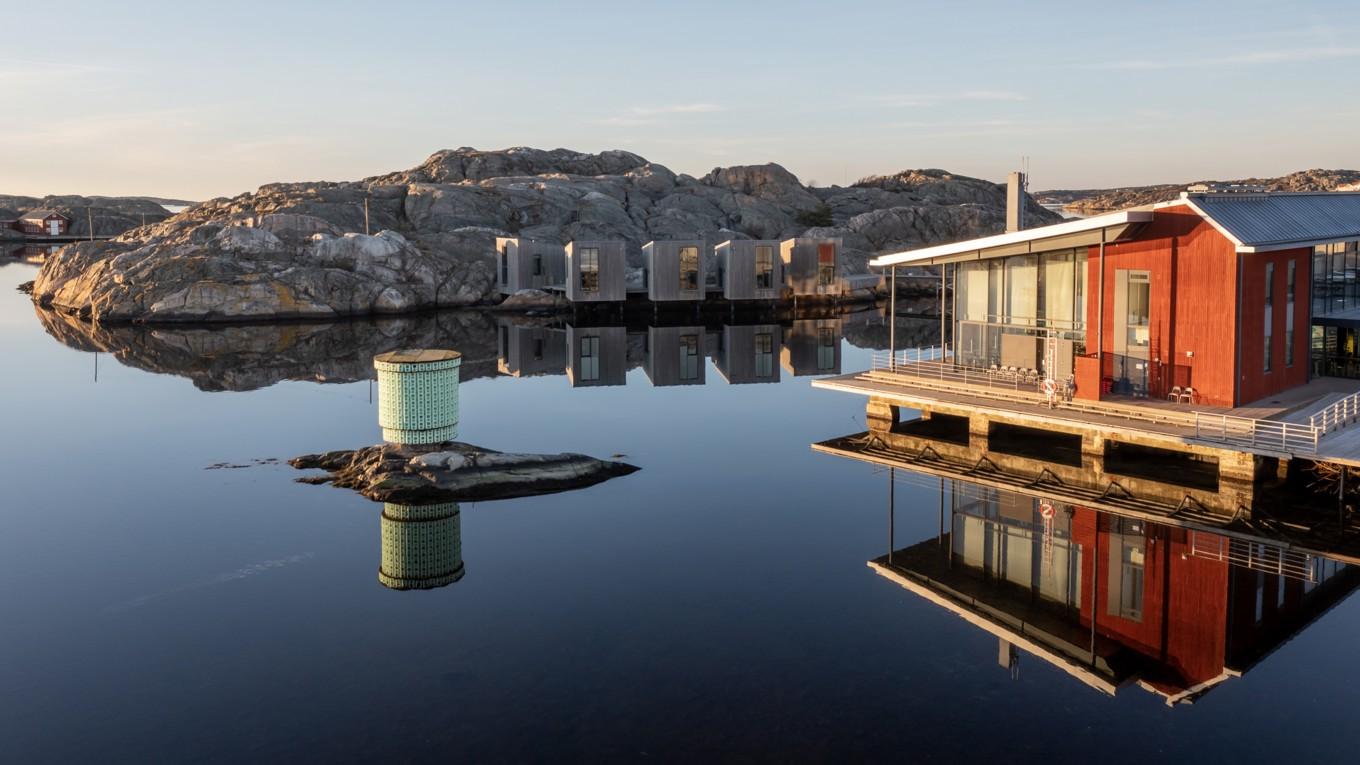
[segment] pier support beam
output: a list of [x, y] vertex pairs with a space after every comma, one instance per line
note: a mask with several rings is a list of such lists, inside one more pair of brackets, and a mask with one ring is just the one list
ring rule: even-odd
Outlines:
[[969, 416], [969, 447], [980, 454], [989, 451], [989, 441], [990, 419], [985, 415], [972, 412]]

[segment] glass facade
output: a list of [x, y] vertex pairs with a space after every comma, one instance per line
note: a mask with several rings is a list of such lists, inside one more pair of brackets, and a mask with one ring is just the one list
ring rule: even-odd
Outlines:
[[581, 248], [580, 277], [580, 288], [586, 292], [597, 292], [599, 288], [599, 250], [595, 248]]
[[[1338, 314], [1360, 308], [1360, 242], [1350, 241], [1315, 246], [1312, 258], [1312, 312], [1314, 319], [1333, 317]], [[1313, 375], [1360, 378], [1360, 348], [1356, 347], [1360, 328], [1337, 325], [1351, 323], [1342, 319], [1334, 324], [1328, 320], [1311, 327], [1311, 358]], [[1286, 337], [1286, 346], [1292, 342], [1288, 333]]]
[[958, 363], [971, 366], [987, 366], [1000, 361], [1001, 337], [1006, 334], [1041, 336], [1055, 335], [1060, 339], [1073, 340], [1077, 354], [1086, 352], [1087, 248], [1078, 248], [958, 264], [955, 274], [955, 347]]

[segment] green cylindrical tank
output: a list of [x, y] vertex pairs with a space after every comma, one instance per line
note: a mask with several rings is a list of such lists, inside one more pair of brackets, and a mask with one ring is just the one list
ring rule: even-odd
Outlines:
[[381, 518], [381, 560], [378, 576], [379, 582], [388, 588], [401, 590], [438, 588], [459, 581], [464, 575], [460, 535], [460, 510], [458, 502], [416, 506], [386, 503]]
[[459, 370], [462, 354], [449, 350], [402, 350], [377, 355], [374, 360], [379, 386], [379, 423], [383, 430], [383, 439], [390, 443], [408, 445], [433, 444], [456, 439], [459, 416]]

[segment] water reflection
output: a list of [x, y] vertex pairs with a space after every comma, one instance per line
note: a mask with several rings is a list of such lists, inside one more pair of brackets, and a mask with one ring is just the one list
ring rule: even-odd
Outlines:
[[462, 556], [460, 508], [458, 503], [443, 503], [427, 505], [408, 505], [385, 503], [381, 518], [381, 562], [378, 573], [378, 581], [386, 587], [396, 590], [432, 589], [446, 586], [462, 579], [465, 572]]
[[[1078, 496], [1058, 485], [1003, 486], [991, 476], [951, 476], [880, 461], [878, 469], [888, 477], [889, 512], [887, 552], [867, 563], [875, 572], [998, 639], [997, 662], [1017, 674], [1023, 655], [1034, 657], [1111, 696], [1132, 684], [1162, 697], [1168, 705], [1191, 703], [1226, 680], [1242, 676], [1360, 586], [1360, 570], [1351, 558], [1339, 559], [1298, 548], [1280, 535], [1251, 534], [1226, 524], [1219, 528], [1172, 515], [1159, 517]], [[901, 548], [895, 542], [898, 485], [926, 486], [938, 495], [938, 504], [909, 510], [939, 515], [936, 534]], [[854, 444], [840, 439], [817, 445], [819, 450], [863, 460]]]

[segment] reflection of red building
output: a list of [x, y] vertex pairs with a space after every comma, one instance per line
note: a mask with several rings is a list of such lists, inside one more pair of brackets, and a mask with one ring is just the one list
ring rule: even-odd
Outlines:
[[1006, 644], [1018, 647], [1111, 694], [1130, 681], [1164, 696], [1168, 703], [1190, 702], [1223, 680], [1240, 675], [1360, 585], [1360, 572], [1331, 561], [1292, 554], [1267, 544], [1105, 514], [1086, 508], [955, 482], [949, 531], [869, 563], [875, 570], [997, 636]]

